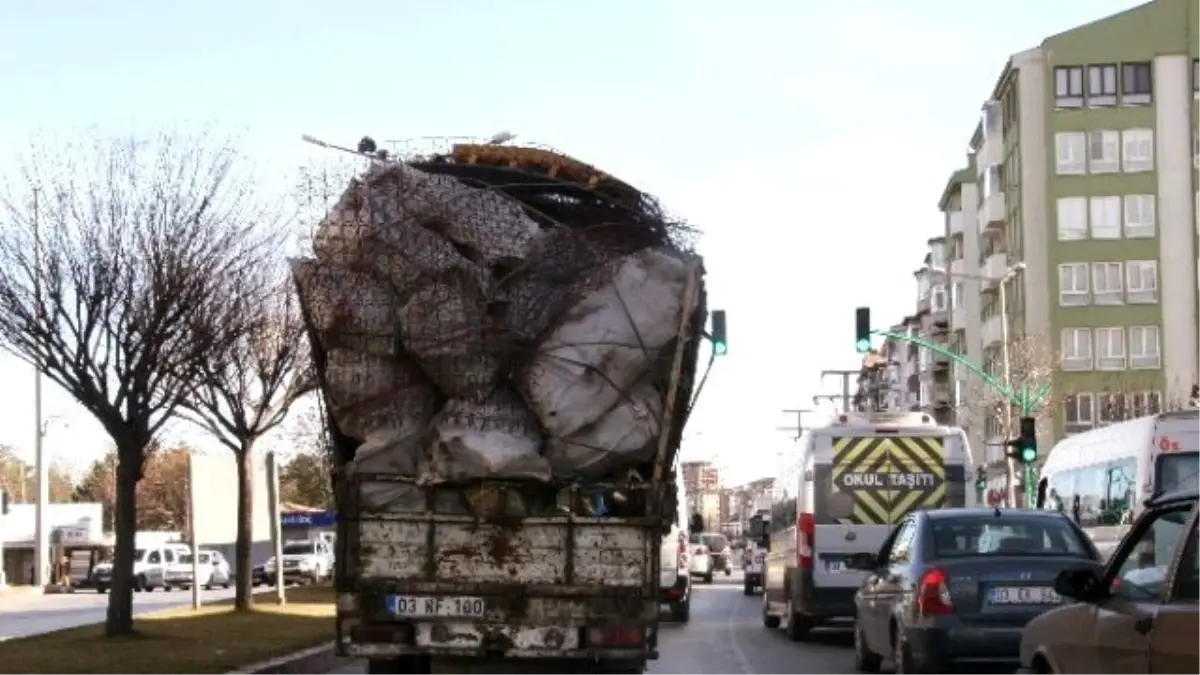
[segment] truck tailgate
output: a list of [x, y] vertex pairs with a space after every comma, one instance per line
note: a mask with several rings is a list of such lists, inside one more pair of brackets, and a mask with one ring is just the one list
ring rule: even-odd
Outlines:
[[566, 657], [647, 658], [658, 616], [658, 583], [661, 519], [646, 517], [588, 517], [566, 510], [525, 517], [488, 516], [438, 512], [431, 497], [424, 512], [373, 511], [358, 509], [339, 524], [339, 642], [345, 655], [375, 657], [412, 653], [472, 656], [497, 653], [509, 657]]

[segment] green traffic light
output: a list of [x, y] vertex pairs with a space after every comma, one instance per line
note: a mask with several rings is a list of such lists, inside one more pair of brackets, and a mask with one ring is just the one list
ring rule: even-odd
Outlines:
[[856, 344], [856, 348], [858, 352], [863, 353], [870, 351], [870, 341], [865, 339], [861, 340], [858, 340]]
[[1037, 452], [1035, 448], [1027, 447], [1021, 450], [1022, 461], [1026, 463], [1031, 463], [1035, 461], [1037, 456]]
[[714, 342], [713, 345], [714, 353], [717, 355], [724, 355], [727, 351], [727, 347], [725, 343], [721, 342]]

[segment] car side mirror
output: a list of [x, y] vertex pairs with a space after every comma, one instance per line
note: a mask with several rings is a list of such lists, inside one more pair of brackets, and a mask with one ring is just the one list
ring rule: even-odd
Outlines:
[[873, 571], [878, 569], [878, 555], [871, 553], [854, 553], [846, 561], [847, 568], [863, 571]]
[[1084, 602], [1094, 602], [1101, 599], [1107, 594], [1107, 589], [1103, 586], [1101, 575], [1098, 569], [1094, 568], [1064, 569], [1054, 579], [1054, 590], [1061, 596]]

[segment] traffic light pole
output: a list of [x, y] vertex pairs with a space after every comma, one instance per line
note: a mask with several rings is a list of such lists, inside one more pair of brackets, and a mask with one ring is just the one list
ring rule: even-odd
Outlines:
[[[1048, 382], [1031, 391], [1026, 383], [1019, 390], [1004, 383], [987, 373], [983, 368], [967, 359], [939, 345], [915, 336], [880, 330], [870, 330], [869, 334], [920, 346], [950, 359], [973, 373], [1003, 396], [1013, 406], [1019, 408], [1022, 418], [1032, 418], [1033, 414], [1043, 406], [1052, 386]], [[1036, 506], [1035, 470], [1032, 461], [1023, 461], [1023, 487], [1025, 508], [1032, 508]], [[1036, 459], [1036, 445], [1033, 445], [1034, 451]], [[862, 342], [858, 346], [862, 351]], [[1014, 474], [1009, 473], [1010, 480]]]

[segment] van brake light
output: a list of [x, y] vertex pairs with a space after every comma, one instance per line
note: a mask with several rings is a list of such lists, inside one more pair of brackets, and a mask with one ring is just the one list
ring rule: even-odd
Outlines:
[[802, 569], [811, 569], [813, 562], [813, 548], [815, 529], [815, 523], [812, 513], [799, 513], [797, 520], [796, 538], [797, 564]]

